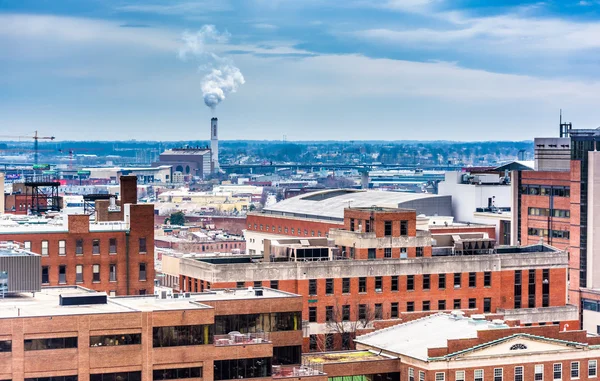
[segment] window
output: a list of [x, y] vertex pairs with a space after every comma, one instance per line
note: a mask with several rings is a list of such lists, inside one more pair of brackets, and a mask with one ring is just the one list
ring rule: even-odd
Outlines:
[[554, 364], [553, 365], [553, 380], [555, 381], [562, 380], [562, 364], [560, 363], [556, 363]]
[[109, 241], [109, 253], [111, 254], [115, 254], [117, 251], [117, 239], [115, 238], [110, 238]]
[[445, 289], [446, 287], [446, 274], [439, 274], [438, 277], [438, 288], [441, 289]]
[[454, 288], [460, 288], [461, 286], [461, 273], [454, 273]]
[[153, 381], [161, 381], [178, 379], [195, 378], [202, 378], [202, 367], [192, 367], [190, 368], [162, 369], [158, 370], [153, 370]]
[[170, 347], [179, 346], [198, 345], [213, 344], [213, 330], [212, 325], [186, 325], [182, 326], [175, 326], [153, 327], [153, 347]]
[[145, 281], [146, 279], [147, 274], [146, 273], [146, 263], [139, 263], [139, 280], [141, 281]]
[[83, 282], [83, 265], [76, 265], [76, 282], [80, 283]]
[[117, 280], [116, 268], [116, 264], [109, 264], [109, 281], [114, 282]]
[[520, 270], [515, 270], [514, 277], [514, 308], [516, 309], [521, 308], [522, 294], [522, 271]]
[[423, 277], [423, 290], [429, 290], [430, 288], [430, 274], [424, 274]]
[[358, 318], [360, 320], [365, 320], [367, 317], [367, 307], [365, 304], [361, 304], [359, 305]]
[[237, 281], [236, 284], [236, 288], [244, 288], [245, 286], [245, 282], [241, 281]]
[[81, 239], [77, 239], [76, 242], [76, 255], [83, 255], [83, 240]]
[[48, 284], [49, 282], [49, 267], [47, 266], [42, 266], [42, 270], [41, 274], [42, 278], [42, 284]]
[[366, 293], [367, 289], [366, 288], [366, 277], [359, 277], [359, 293]]
[[529, 270], [528, 275], [529, 273], [528, 280], [529, 278], [528, 287], [528, 308], [534, 308], [535, 306], [536, 294], [536, 275], [535, 270], [531, 269], [533, 270]]
[[524, 381], [524, 370], [523, 366], [516, 366], [514, 369], [514, 381]]
[[[141, 381], [141, 371], [133, 371], [131, 372], [108, 373], [98, 374], [90, 374], [89, 381], [112, 381], [116, 380], [121, 381]], [[52, 376], [52, 381], [54, 379]]]
[[488, 272], [484, 272], [484, 287], [491, 287], [491, 272], [487, 271]]
[[325, 350], [328, 351], [332, 351], [334, 347], [334, 337], [333, 333], [326, 333], [325, 336]]
[[[455, 381], [465, 381], [465, 371], [463, 370], [459, 371], [456, 371], [455, 374]], [[436, 375], [436, 381], [437, 381], [437, 373]], [[443, 381], [443, 379], [441, 380]], [[442, 374], [443, 376], [443, 373]]]
[[66, 242], [65, 240], [61, 240], [57, 243], [59, 243], [58, 250], [59, 255], [61, 256], [65, 256], [66, 254]]
[[453, 302], [453, 309], [458, 310], [462, 309], [461, 308], [461, 299], [454, 299]]
[[317, 280], [315, 279], [310, 279], [309, 282], [309, 295], [317, 295]]
[[93, 272], [93, 276], [92, 281], [95, 282], [100, 282], [100, 265], [96, 264], [95, 264], [93, 265], [92, 266]]
[[407, 236], [408, 234], [408, 221], [400, 221], [400, 235], [403, 236]]
[[476, 286], [476, 273], [474, 272], [469, 272], [469, 287], [471, 288], [475, 288]]
[[270, 288], [273, 289], [278, 290], [279, 287], [278, 280], [271, 280], [270, 283]]
[[402, 247], [401, 249], [400, 247], [400, 258], [402, 259], [406, 259], [407, 257], [407, 249], [406, 247]]
[[146, 239], [145, 237], [141, 237], [143, 238], [139, 238], [139, 253], [145, 253], [147, 252]]
[[0, 353], [7, 352], [11, 352], [12, 350], [12, 341], [10, 340], [0, 340]]
[[135, 345], [141, 344], [141, 334], [120, 334], [116, 335], [90, 336], [90, 347], [107, 346]]
[[580, 366], [579, 368], [580, 363], [578, 362], [571, 362], [571, 379], [579, 379], [579, 372]]
[[382, 304], [378, 303], [379, 304], [375, 304], [374, 318], [377, 320], [379, 320], [383, 319], [383, 308]]
[[386, 247], [385, 249], [384, 247], [384, 258], [392, 258], [392, 248], [390, 248]]
[[469, 298], [468, 303], [468, 308], [471, 309], [476, 309], [476, 298]]
[[384, 221], [384, 235], [387, 236], [392, 236], [392, 221]]
[[329, 322], [333, 321], [333, 306], [326, 306], [326, 321]]
[[374, 248], [368, 248], [368, 259], [376, 259], [376, 249]]
[[24, 350], [26, 351], [43, 350], [58, 349], [77, 348], [77, 337], [64, 337], [60, 338], [36, 339], [24, 339]]
[[257, 358], [224, 360], [214, 361], [214, 375], [213, 379], [216, 381], [223, 380], [227, 380], [253, 378], [271, 378], [272, 372], [272, 357], [266, 357], [264, 358]]
[[382, 292], [382, 278], [381, 276], [377, 276], [376, 278], [375, 276], [375, 291], [378, 292]]
[[354, 231], [355, 229], [355, 221], [352, 217], [350, 220], [350, 231]]
[[332, 278], [327, 278], [326, 281], [326, 295], [330, 295], [334, 294], [334, 279]]
[[430, 301], [423, 301], [422, 304], [422, 311], [430, 311]]
[[94, 239], [92, 242], [92, 254], [98, 255], [99, 253], [100, 255], [100, 242], [98, 239]]
[[414, 289], [414, 275], [408, 275], [407, 278], [407, 291], [415, 290]]
[[407, 301], [407, 309], [406, 307], [407, 312], [414, 312], [414, 303], [413, 301], [409, 301], [408, 303]]
[[59, 268], [59, 284], [65, 284], [66, 282], [66, 265], [60, 265]]
[[491, 313], [491, 298], [484, 298], [483, 311], [485, 313]]
[[49, 377], [29, 378], [24, 378], [24, 381], [46, 381], [50, 380], [55, 381], [75, 381], [79, 380], [77, 375], [73, 375], [71, 376], [57, 376]]
[[424, 248], [422, 247], [416, 247], [416, 257], [423, 257], [424, 253]]
[[534, 381], [543, 381], [544, 377], [544, 365], [542, 364], [536, 364], [534, 368]]
[[371, 220], [365, 220], [365, 232], [371, 232]]
[[350, 319], [350, 305], [343, 305], [342, 308], [342, 321], [349, 321]]
[[317, 307], [309, 307], [309, 322], [317, 322]]
[[350, 293], [350, 278], [343, 278], [342, 281], [342, 292], [345, 293]]
[[425, 381], [425, 372], [423, 371], [419, 371], [419, 381]]
[[476, 369], [474, 372], [474, 381], [483, 381], [484, 379], [484, 370], [482, 369]]
[[317, 335], [313, 334], [310, 334], [309, 339], [309, 350], [311, 351], [315, 351], [318, 349], [317, 340]]
[[408, 371], [408, 381], [415, 381], [414, 374], [414, 370], [413, 368], [409, 368]]
[[445, 310], [446, 308], [446, 301], [444, 300], [439, 300], [438, 303], [438, 310]]
[[31, 250], [31, 241], [24, 241], [24, 249], [29, 250]]
[[391, 318], [398, 318], [399, 315], [398, 302], [393, 302], [391, 303], [391, 307], [390, 314]]
[[596, 377], [597, 375], [597, 360], [589, 360], [588, 363], [588, 377]]
[[253, 288], [262, 288], [262, 281], [254, 281], [253, 284]]
[[436, 372], [438, 373], [435, 373], [435, 381], [445, 381], [445, 373], [440, 372]]
[[45, 240], [41, 242], [41, 254], [45, 256], [49, 255], [48, 254], [48, 245], [49, 245], [48, 241]]
[[550, 299], [549, 295], [550, 279], [549, 269], [543, 269], [542, 272], [542, 307], [549, 307], [549, 303]]
[[501, 368], [494, 368], [494, 377], [493, 381], [503, 381], [503, 369]]

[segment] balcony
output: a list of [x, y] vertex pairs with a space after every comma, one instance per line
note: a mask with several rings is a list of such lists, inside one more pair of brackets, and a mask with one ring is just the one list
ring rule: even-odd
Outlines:
[[230, 332], [229, 334], [223, 335], [214, 335], [214, 346], [228, 346], [239, 345], [256, 344], [260, 344], [271, 343], [269, 332], [251, 333], [243, 334], [239, 332]]
[[272, 376], [274, 379], [289, 378], [295, 378], [311, 376], [324, 376], [323, 368], [323, 364], [310, 364], [308, 365], [286, 366], [280, 366], [274, 365], [272, 368]]

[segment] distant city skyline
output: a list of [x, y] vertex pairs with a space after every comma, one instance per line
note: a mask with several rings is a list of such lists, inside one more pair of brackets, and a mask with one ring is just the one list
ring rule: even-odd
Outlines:
[[[78, 1], [0, 0], [0, 134], [23, 135], [37, 130], [43, 135], [53, 135], [59, 140], [210, 140], [210, 116], [218, 116], [221, 140], [280, 140], [285, 136], [288, 141], [345, 140], [450, 140], [454, 141], [529, 140], [536, 136], [557, 136], [559, 108], [566, 121], [572, 121], [575, 128], [595, 128], [600, 124], [598, 59], [600, 50], [600, 1], [499, 1], [459, 0], [320, 1], [262, 0], [234, 1]], [[184, 33], [195, 34], [208, 24], [227, 37], [206, 40], [211, 52], [240, 69], [246, 84], [235, 84], [236, 92], [227, 93], [214, 112], [203, 103], [201, 60], [181, 59]]]

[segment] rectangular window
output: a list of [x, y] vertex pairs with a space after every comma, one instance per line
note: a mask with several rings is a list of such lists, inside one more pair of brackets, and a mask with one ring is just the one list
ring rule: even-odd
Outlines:
[[330, 295], [334, 294], [334, 279], [332, 278], [327, 278], [326, 281], [326, 295]]
[[76, 282], [80, 283], [83, 282], [83, 265], [76, 265]]
[[462, 309], [461, 308], [461, 299], [454, 299], [453, 302], [453, 309], [458, 310]]
[[589, 360], [588, 363], [588, 377], [596, 377], [597, 375], [597, 360]]
[[407, 301], [407, 309], [406, 307], [407, 312], [414, 312], [414, 303], [413, 301], [409, 301], [408, 303]]
[[436, 372], [435, 375], [435, 381], [445, 381], [445, 373], [440, 372]]
[[503, 369], [501, 368], [494, 368], [494, 377], [493, 381], [503, 381]]
[[[95, 374], [90, 374], [89, 381], [112, 381], [116, 380], [121, 381], [141, 381], [141, 371], [132, 371], [130, 372], [109, 373]], [[53, 376], [50, 380], [55, 381]]]
[[384, 249], [384, 258], [392, 258], [392, 248], [387, 247], [385, 248]]
[[469, 298], [468, 303], [468, 308], [471, 309], [476, 309], [476, 298]]
[[384, 235], [387, 236], [392, 236], [392, 221], [384, 221]]
[[109, 264], [109, 281], [114, 282], [117, 280], [116, 265], [117, 264]]
[[382, 304], [375, 304], [374, 318], [377, 320], [379, 320], [383, 319], [383, 308]]
[[491, 272], [487, 271], [485, 272], [484, 273], [484, 287], [491, 287]]
[[65, 284], [66, 282], [66, 265], [59, 265], [59, 284]]
[[398, 302], [392, 302], [391, 304], [391, 308], [390, 312], [391, 318], [398, 318], [399, 315]]
[[391, 276], [391, 291], [398, 291], [398, 276]]
[[3, 353], [12, 352], [12, 341], [10, 340], [0, 340], [0, 353]]
[[325, 350], [328, 351], [332, 351], [334, 347], [334, 337], [333, 333], [326, 333], [325, 336]]
[[24, 241], [24, 249], [27, 250], [31, 250], [31, 241]]
[[355, 221], [352, 217], [350, 220], [350, 231], [355, 231]]
[[423, 371], [419, 371], [419, 381], [425, 381], [425, 372]]
[[61, 338], [35, 339], [24, 339], [24, 351], [45, 350], [58, 349], [77, 348], [77, 337], [65, 337]]
[[240, 359], [222, 360], [214, 361], [214, 381], [254, 378], [271, 378], [272, 374], [272, 357], [267, 357], [263, 358], [256, 358]]
[[465, 381], [465, 371], [463, 370], [459, 371], [456, 371], [455, 374], [455, 381]]
[[92, 281], [95, 282], [100, 282], [100, 266], [99, 264], [95, 264], [92, 266], [93, 270], [93, 276]]
[[407, 278], [407, 291], [414, 290], [414, 275], [408, 275]]
[[474, 272], [469, 272], [469, 287], [471, 288], [475, 288], [476, 286], [476, 273]]
[[236, 288], [244, 288], [245, 286], [245, 282], [241, 281], [237, 281], [236, 284]]
[[366, 293], [367, 289], [366, 286], [366, 277], [359, 277], [359, 293]]
[[98, 239], [94, 239], [92, 242], [92, 254], [96, 255], [100, 254], [100, 242]]
[[139, 239], [139, 253], [146, 253], [147, 251], [147, 247], [146, 238], [144, 237], [140, 238]]
[[345, 293], [350, 293], [350, 278], [343, 278], [342, 281], [342, 292]]
[[414, 374], [414, 369], [412, 368], [408, 368], [408, 381], [415, 381]]
[[309, 322], [317, 322], [317, 307], [309, 307]]
[[147, 274], [146, 273], [146, 263], [139, 263], [139, 280], [141, 281], [145, 281], [146, 279]]
[[491, 298], [484, 298], [483, 311], [485, 313], [491, 313]]
[[41, 242], [41, 254], [45, 256], [49, 255], [48, 254], [49, 241], [45, 240]]
[[543, 269], [542, 272], [542, 307], [549, 307], [550, 295], [549, 297], [550, 278], [549, 269]]
[[579, 372], [580, 366], [579, 368], [580, 363], [578, 362], [571, 362], [571, 379], [579, 379]]
[[524, 370], [523, 366], [516, 366], [514, 369], [514, 381], [524, 381]]
[[365, 304], [361, 304], [359, 305], [358, 318], [360, 320], [365, 320], [367, 317], [367, 307]]
[[423, 290], [429, 290], [430, 288], [430, 274], [424, 274], [423, 277], [423, 283], [422, 281]]
[[317, 351], [318, 347], [317, 342], [317, 335], [315, 334], [310, 334], [309, 339], [309, 351]]
[[382, 278], [381, 276], [377, 276], [376, 278], [375, 276], [375, 291], [378, 292], [382, 292]]
[[529, 273], [528, 280], [529, 278], [528, 287], [528, 308], [534, 308], [535, 306], [536, 292], [536, 285], [535, 281], [536, 279], [536, 275], [535, 270], [531, 269], [533, 270], [529, 270], [528, 275]]
[[191, 367], [189, 368], [163, 369], [157, 370], [153, 370], [153, 381], [162, 381], [179, 379], [196, 378], [202, 378], [202, 367]]
[[315, 279], [309, 279], [309, 295], [317, 295], [317, 280]]
[[430, 301], [423, 301], [422, 304], [422, 311], [430, 311]]
[[109, 254], [115, 254], [117, 251], [117, 239], [115, 238], [110, 238], [109, 241]]
[[65, 256], [66, 254], [66, 242], [65, 240], [61, 240], [57, 243], [59, 243], [58, 250], [60, 256]]
[[342, 308], [342, 321], [349, 321], [350, 319], [350, 305], [343, 305]]
[[514, 308], [516, 309], [521, 308], [522, 288], [522, 271], [520, 270], [515, 270], [514, 275]]
[[408, 234], [408, 221], [400, 221], [400, 235], [403, 236], [407, 236]]
[[48, 284], [49, 282], [49, 267], [47, 266], [42, 266], [42, 273], [41, 271], [42, 279], [42, 284]]
[[438, 288], [441, 289], [445, 289], [446, 287], [446, 274], [439, 274], [438, 277]]
[[544, 365], [542, 364], [536, 364], [534, 368], [534, 381], [543, 381], [544, 377]]
[[416, 247], [416, 257], [423, 257], [424, 253], [424, 248], [422, 247]]
[[454, 273], [454, 288], [460, 288], [461, 286], [461, 273]]
[[172, 347], [177, 346], [200, 345], [213, 344], [213, 325], [193, 325], [175, 326], [153, 327], [153, 347]]
[[484, 381], [484, 370], [482, 369], [476, 369], [474, 372], [474, 381]]
[[76, 255], [83, 255], [83, 240], [81, 239], [77, 239], [76, 242]]
[[278, 280], [271, 280], [270, 283], [270, 288], [273, 289], [278, 290], [279, 288]]
[[376, 249], [374, 248], [368, 248], [368, 259], [376, 259]]
[[558, 381], [562, 380], [562, 364], [560, 363], [557, 363], [553, 364], [553, 379], [554, 381]]
[[90, 347], [107, 346], [137, 345], [141, 343], [141, 334], [119, 334], [117, 335], [108, 335], [94, 336], [90, 336]]
[[371, 220], [367, 220], [369, 219], [365, 220], [365, 232], [371, 232]]
[[445, 310], [446, 310], [446, 301], [444, 300], [439, 300], [438, 303], [438, 310], [442, 311]]
[[330, 322], [333, 321], [333, 306], [326, 306], [326, 322]]
[[253, 284], [253, 288], [262, 288], [262, 281], [254, 281]]

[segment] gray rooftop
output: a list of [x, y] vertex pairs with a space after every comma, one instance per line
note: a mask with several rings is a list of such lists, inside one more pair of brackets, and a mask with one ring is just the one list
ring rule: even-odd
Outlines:
[[16, 244], [12, 242], [6, 241], [0, 241], [0, 257], [19, 256], [32, 256], [39, 255], [28, 250], [21, 248], [19, 244]]
[[329, 190], [318, 191], [290, 198], [263, 209], [263, 213], [297, 217], [304, 218], [323, 219], [337, 221], [343, 221], [344, 209], [350, 207], [374, 207], [413, 209], [419, 214], [434, 215], [451, 215], [451, 196], [444, 196], [432, 194], [403, 192], [339, 189], [327, 189]]

